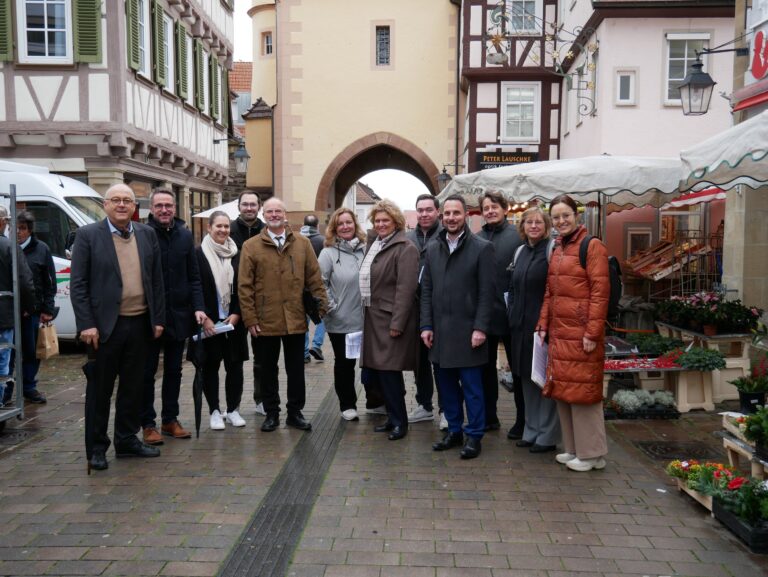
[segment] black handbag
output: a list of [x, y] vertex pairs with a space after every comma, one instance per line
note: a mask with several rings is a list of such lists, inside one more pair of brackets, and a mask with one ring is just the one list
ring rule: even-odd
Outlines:
[[306, 314], [312, 321], [316, 325], [320, 324], [322, 320], [319, 309], [320, 301], [313, 295], [309, 289], [304, 287], [302, 296], [304, 309]]

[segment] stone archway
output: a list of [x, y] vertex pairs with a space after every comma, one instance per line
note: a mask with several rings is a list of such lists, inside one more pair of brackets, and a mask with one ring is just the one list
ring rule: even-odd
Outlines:
[[413, 175], [421, 181], [434, 195], [439, 192], [437, 177], [439, 170], [432, 160], [417, 146], [408, 140], [388, 132], [377, 132], [359, 139], [348, 146], [334, 158], [324, 173], [317, 189], [315, 211], [330, 211], [340, 206], [348, 190], [359, 178], [373, 171], [384, 169], [398, 169]]

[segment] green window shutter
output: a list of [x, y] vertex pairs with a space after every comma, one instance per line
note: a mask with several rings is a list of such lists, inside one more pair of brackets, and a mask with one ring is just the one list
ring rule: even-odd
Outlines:
[[219, 71], [219, 65], [215, 57], [211, 55], [209, 60], [210, 64], [209, 75], [210, 80], [209, 84], [210, 88], [210, 114], [212, 118], [219, 119], [220, 113], [220, 94]]
[[204, 57], [202, 44], [199, 40], [195, 40], [194, 44], [195, 58], [195, 102], [197, 109], [204, 112], [205, 102], [203, 81], [204, 83]]
[[13, 59], [12, 27], [11, 4], [11, 0], [0, 0], [0, 61], [8, 61]]
[[176, 86], [176, 91], [180, 98], [187, 100], [189, 93], [189, 81], [187, 71], [187, 61], [188, 57], [187, 50], [186, 31], [178, 21], [175, 25], [175, 40], [176, 48], [175, 52]]
[[128, 55], [128, 64], [131, 69], [137, 71], [141, 68], [140, 55], [139, 7], [138, 0], [125, 0], [126, 14], [127, 47]]
[[221, 104], [222, 108], [221, 115], [221, 122], [223, 126], [228, 127], [229, 125], [229, 119], [231, 108], [231, 104], [229, 98], [228, 70], [226, 68], [222, 68], [221, 93]]
[[74, 57], [76, 62], [97, 63], [102, 62], [101, 47], [101, 0], [79, 0], [73, 4]]
[[167, 57], [165, 43], [165, 30], [163, 18], [164, 13], [161, 5], [155, 0], [152, 3], [152, 18], [153, 40], [153, 59], [154, 79], [157, 84], [161, 86], [166, 86], [168, 80], [166, 76], [166, 61]]

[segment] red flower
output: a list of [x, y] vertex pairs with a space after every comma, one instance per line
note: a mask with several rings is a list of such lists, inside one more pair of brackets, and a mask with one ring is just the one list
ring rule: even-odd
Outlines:
[[727, 488], [730, 490], [738, 490], [741, 486], [747, 482], [747, 479], [744, 477], [736, 477], [728, 483]]

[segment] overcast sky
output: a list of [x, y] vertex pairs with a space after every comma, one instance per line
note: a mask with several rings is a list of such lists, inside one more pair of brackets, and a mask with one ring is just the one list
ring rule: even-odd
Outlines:
[[[380, 197], [390, 199], [397, 203], [403, 210], [414, 209], [415, 199], [418, 195], [428, 191], [426, 187], [416, 178], [405, 172], [394, 170], [381, 170], [369, 174], [359, 180], [372, 188]], [[251, 5], [251, 0], [236, 0], [235, 4], [234, 23], [235, 38], [234, 43], [234, 59], [238, 61], [252, 61], [252, 24], [247, 12]]]

